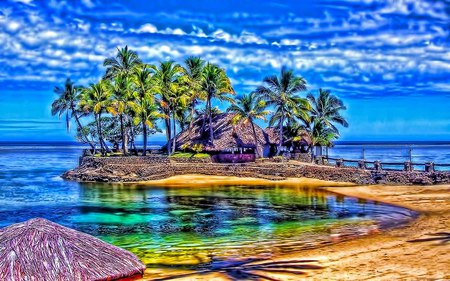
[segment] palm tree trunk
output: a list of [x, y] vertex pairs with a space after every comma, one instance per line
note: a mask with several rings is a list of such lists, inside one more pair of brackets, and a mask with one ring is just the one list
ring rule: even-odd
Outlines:
[[103, 149], [105, 153], [111, 152], [111, 151], [108, 146], [103, 137], [102, 133], [101, 116], [101, 111], [98, 115], [99, 132], [99, 138], [102, 145]]
[[173, 111], [173, 139], [172, 153], [175, 153], [176, 147], [176, 125], [175, 112]]
[[66, 129], [69, 134], [70, 130], [70, 124], [69, 111], [66, 110], [66, 116], [65, 114], [66, 124]]
[[282, 108], [281, 116], [279, 132], [280, 133], [279, 138], [280, 138], [278, 148], [277, 155], [281, 155], [281, 149], [283, 142], [283, 129], [284, 115], [284, 111]]
[[135, 140], [135, 135], [133, 127], [134, 126], [130, 123], [129, 122], [130, 128], [130, 150], [133, 150], [134, 149], [136, 153]]
[[211, 99], [209, 102], [209, 112], [208, 110], [209, 114], [208, 113], [209, 117], [209, 127], [210, 139], [210, 143], [213, 144], [214, 138], [213, 131], [212, 120], [211, 103]]
[[104, 154], [104, 150], [105, 151], [102, 139], [102, 134], [100, 118], [100, 114], [93, 114], [95, 115], [95, 119], [97, 127], [97, 132], [101, 149], [101, 153]]
[[128, 153], [127, 148], [125, 132], [124, 124], [123, 119], [123, 114], [120, 114], [120, 125], [121, 129], [122, 143], [122, 150], [124, 155], [126, 155]]
[[78, 128], [82, 135], [84, 137], [86, 142], [90, 145], [91, 149], [95, 151], [95, 147], [93, 143], [89, 140], [88, 136], [85, 134], [84, 133], [82, 129], [82, 125], [79, 119], [79, 118], [73, 108], [71, 109], [75, 118]]
[[168, 118], [165, 119], [166, 132], [167, 146], [167, 152], [170, 156], [171, 152], [171, 126], [169, 114], [166, 114]]
[[144, 123], [144, 119], [142, 122], [143, 126], [143, 151], [142, 155], [145, 156], [146, 156], [147, 144], [147, 126], [145, 122]]
[[195, 107], [195, 105], [193, 101], [191, 104], [191, 108], [190, 119], [188, 130], [189, 128], [189, 134], [190, 134], [194, 123]]
[[208, 95], [205, 108], [205, 112], [203, 117], [203, 121], [201, 129], [201, 130], [202, 135], [205, 131], [206, 124], [206, 120], [208, 116], [208, 111], [210, 99]]
[[255, 147], [257, 158], [261, 158], [261, 156], [259, 152], [258, 145], [257, 137], [255, 127], [253, 121], [254, 120], [250, 120], [251, 126], [252, 126], [253, 134], [255, 145]]

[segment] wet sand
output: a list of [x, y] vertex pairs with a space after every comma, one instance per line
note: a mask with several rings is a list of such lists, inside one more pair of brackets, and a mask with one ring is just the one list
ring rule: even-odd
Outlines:
[[308, 275], [305, 279], [318, 280], [450, 280], [450, 242], [444, 244], [437, 241], [408, 243], [408, 240], [428, 238], [430, 234], [440, 232], [450, 232], [450, 185], [444, 186], [368, 186], [325, 188], [330, 191], [352, 196], [380, 201], [406, 207], [421, 213], [418, 219], [406, 226], [378, 234], [336, 244], [318, 249], [311, 250], [299, 253], [299, 257], [318, 258], [326, 268]]
[[[412, 243], [407, 240], [428, 238], [430, 234], [441, 232], [450, 232], [450, 185], [434, 186], [350, 186], [346, 183], [337, 183], [306, 179], [289, 179], [285, 181], [275, 182], [249, 178], [245, 179], [240, 178], [214, 177], [193, 175], [177, 177], [165, 180], [165, 184], [173, 185], [180, 184], [240, 184], [244, 185], [253, 184], [311, 185], [333, 192], [392, 204], [404, 207], [420, 212], [420, 216], [408, 225], [388, 231], [330, 245], [315, 249], [301, 251], [297, 253], [284, 256], [274, 257], [270, 260], [276, 262], [305, 259], [315, 259], [322, 269], [306, 270], [304, 275], [294, 275], [287, 272], [272, 273], [253, 271], [259, 274], [279, 280], [450, 280], [450, 242], [443, 243], [439, 241], [419, 242]], [[169, 280], [231, 280], [217, 271], [216, 273], [192, 276]], [[153, 279], [158, 270], [147, 270], [145, 279]], [[182, 273], [178, 271], [176, 275]]]
[[284, 180], [274, 181], [258, 178], [248, 178], [225, 176], [208, 176], [197, 174], [193, 174], [189, 175], [181, 175], [159, 180], [146, 181], [137, 183], [142, 184], [169, 186], [183, 186], [187, 185], [196, 186], [225, 185], [251, 185], [249, 186], [266, 185], [291, 186], [297, 186], [320, 187], [326, 186], [333, 187], [342, 187], [355, 186], [355, 184], [353, 183], [326, 181], [316, 179], [302, 178], [288, 178]]

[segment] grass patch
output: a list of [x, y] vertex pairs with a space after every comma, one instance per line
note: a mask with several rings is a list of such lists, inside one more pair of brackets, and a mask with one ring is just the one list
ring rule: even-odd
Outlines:
[[210, 155], [206, 153], [199, 153], [181, 152], [176, 152], [169, 157], [174, 158], [186, 158], [184, 159], [191, 158], [210, 158]]
[[92, 156], [96, 157], [103, 157], [118, 156], [123, 156], [123, 153], [121, 152], [109, 152], [111, 153], [107, 153], [104, 155], [100, 154], [102, 153], [97, 153]]

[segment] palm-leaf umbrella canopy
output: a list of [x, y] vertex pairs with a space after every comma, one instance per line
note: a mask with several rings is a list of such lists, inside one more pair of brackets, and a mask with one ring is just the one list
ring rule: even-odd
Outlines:
[[90, 235], [71, 229], [41, 218], [35, 218], [22, 223], [13, 224], [0, 230], [0, 280], [117, 280], [133, 276], [141, 276], [146, 268], [135, 255], [125, 250], [102, 241]]

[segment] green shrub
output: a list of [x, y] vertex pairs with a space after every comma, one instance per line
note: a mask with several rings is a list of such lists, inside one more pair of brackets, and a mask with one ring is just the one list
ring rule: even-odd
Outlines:
[[180, 148], [182, 151], [185, 151], [189, 148], [189, 144], [187, 143], [185, 143], [181, 145]]
[[189, 158], [193, 157], [194, 154], [193, 153], [185, 152], [176, 152], [169, 157], [174, 158]]
[[204, 147], [202, 144], [195, 144], [192, 146], [192, 150], [196, 153], [198, 154], [199, 153], [203, 151]]

